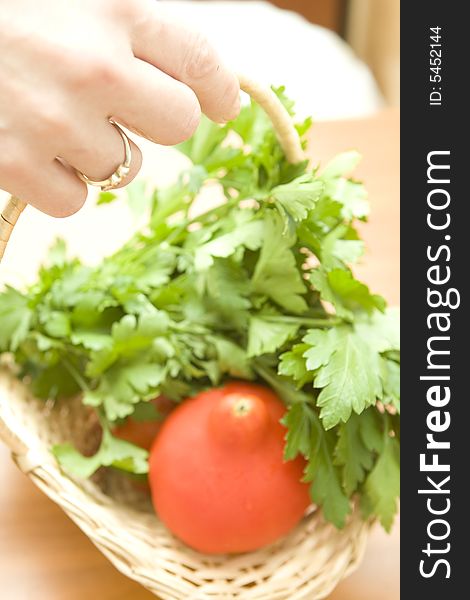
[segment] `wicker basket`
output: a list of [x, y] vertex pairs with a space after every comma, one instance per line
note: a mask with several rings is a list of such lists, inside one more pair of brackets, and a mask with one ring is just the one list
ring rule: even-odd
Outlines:
[[[327, 597], [340, 580], [356, 568], [364, 553], [369, 527], [355, 511], [343, 530], [339, 531], [323, 520], [321, 513], [313, 507], [291, 534], [271, 546], [255, 552], [231, 556], [209, 556], [197, 553], [181, 543], [160, 522], [141, 493], [130, 487], [125, 480], [102, 472], [92, 481], [77, 480], [63, 474], [49, 450], [53, 444], [66, 440], [72, 441], [84, 450], [92, 443], [96, 432], [96, 424], [79, 400], [47, 404], [32, 397], [22, 383], [17, 380], [8, 366], [1, 366], [0, 371], [0, 436], [11, 449], [14, 461], [23, 472], [72, 519], [113, 564], [125, 575], [135, 580], [163, 600], [314, 600]], [[297, 135], [287, 114], [270, 90], [261, 88], [246, 78], [241, 78], [242, 88], [260, 103], [272, 119], [288, 158], [295, 163], [305, 158]], [[24, 204], [12, 198], [0, 221], [0, 258]]]

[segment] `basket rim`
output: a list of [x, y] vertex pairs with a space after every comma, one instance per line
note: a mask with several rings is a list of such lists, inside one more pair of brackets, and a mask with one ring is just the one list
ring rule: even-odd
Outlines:
[[[356, 569], [363, 556], [371, 523], [363, 520], [356, 506], [342, 533], [325, 522], [320, 510], [314, 510], [307, 514], [292, 532], [271, 546], [254, 552], [237, 555], [203, 555], [187, 547], [164, 528], [156, 515], [149, 514], [121, 505], [107, 496], [93, 483], [72, 478], [62, 471], [52, 455], [22, 421], [24, 414], [22, 409], [26, 402], [38, 402], [7, 366], [0, 368], [0, 435], [11, 449], [14, 462], [42, 491], [65, 512], [120, 572], [136, 581], [163, 600], [221, 600], [227, 598], [252, 600], [308, 600], [327, 597], [339, 581]], [[266, 565], [276, 565], [270, 575], [258, 565]], [[214, 595], [213, 586], [221, 585], [222, 595]], [[229, 594], [227, 581], [233, 578], [236, 582]], [[314, 570], [315, 561], [319, 562], [320, 573]], [[124, 519], [127, 525], [119, 530], [119, 525]], [[201, 577], [210, 572], [210, 581]], [[287, 574], [285, 578], [279, 576], [283, 569]], [[302, 553], [308, 552], [309, 561]]]

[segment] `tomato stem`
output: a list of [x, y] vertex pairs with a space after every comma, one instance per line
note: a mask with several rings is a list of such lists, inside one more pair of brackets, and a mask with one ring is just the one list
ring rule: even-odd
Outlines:
[[233, 405], [233, 410], [234, 414], [238, 417], [244, 417], [248, 415], [252, 410], [253, 406], [253, 402], [247, 397], [240, 397]]

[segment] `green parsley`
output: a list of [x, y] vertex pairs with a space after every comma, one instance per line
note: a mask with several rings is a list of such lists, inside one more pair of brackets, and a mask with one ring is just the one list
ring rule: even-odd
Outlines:
[[[147, 224], [115, 253], [92, 268], [69, 256], [62, 239], [54, 245], [34, 284], [24, 291], [7, 287], [0, 295], [0, 353], [12, 353], [21, 375], [39, 398], [65, 399], [79, 393], [85, 404], [95, 409], [103, 428], [102, 444], [94, 456], [84, 457], [68, 443], [51, 449], [65, 470], [86, 478], [102, 465], [138, 474], [147, 472], [147, 452], [112, 436], [113, 425], [133, 414], [138, 419], [156, 418], [146, 403], [162, 392], [176, 402], [232, 377], [263, 381], [272, 387], [287, 404], [285, 460], [301, 455], [306, 459], [305, 481], [310, 482], [312, 500], [323, 508], [325, 518], [342, 528], [357, 495], [365, 517], [377, 517], [386, 529], [391, 528], [399, 494], [399, 367], [398, 310], [387, 309], [384, 300], [355, 278], [350, 266], [362, 256], [364, 246], [355, 228], [355, 220], [366, 220], [369, 210], [364, 186], [350, 176], [360, 158], [356, 152], [343, 153], [322, 169], [288, 163], [267, 117], [253, 102], [232, 122], [222, 127], [205, 120], [193, 138], [179, 147], [194, 163], [171, 187], [154, 190], [142, 181], [131, 184], [128, 195], [132, 210], [140, 216], [147, 215]], [[204, 184], [217, 182], [226, 201], [198, 217], [191, 217], [190, 207]], [[296, 126], [302, 140], [312, 123], [308, 120]], [[114, 193], [101, 194], [100, 205], [116, 201]], [[280, 88], [277, 94], [292, 113], [292, 105]]]

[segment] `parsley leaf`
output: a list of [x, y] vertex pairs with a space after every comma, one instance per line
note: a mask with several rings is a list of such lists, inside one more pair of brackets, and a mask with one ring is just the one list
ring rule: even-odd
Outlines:
[[24, 295], [9, 286], [0, 296], [0, 352], [11, 351], [15, 351], [26, 337], [28, 333], [32, 319], [33, 313], [29, 306], [28, 297]]
[[361, 160], [361, 155], [355, 150], [345, 152], [341, 153], [331, 160], [322, 171], [322, 178], [327, 179], [332, 179], [350, 174], [357, 166]]
[[270, 298], [280, 306], [293, 313], [301, 313], [308, 308], [302, 295], [306, 293], [306, 289], [299, 271], [291, 248], [295, 242], [295, 238], [284, 231], [284, 226], [278, 214], [271, 211], [266, 213], [264, 224], [265, 235], [259, 258], [251, 282], [252, 289], [255, 293], [264, 295]]
[[159, 386], [164, 381], [166, 372], [163, 366], [143, 361], [138, 359], [132, 364], [119, 363], [110, 368], [101, 376], [99, 385], [96, 389], [86, 391], [83, 398], [84, 404], [97, 407], [102, 406], [109, 421], [114, 421], [132, 414], [135, 405], [142, 399], [158, 396]]
[[279, 348], [289, 339], [295, 336], [299, 326], [295, 323], [277, 322], [267, 316], [260, 315], [251, 317], [250, 319], [248, 337], [248, 356], [252, 357], [275, 352]]
[[310, 276], [311, 281], [314, 286], [319, 292], [324, 300], [333, 304], [338, 315], [342, 316], [348, 319], [352, 319], [355, 311], [365, 311], [371, 314], [376, 310], [385, 310], [385, 301], [381, 296], [370, 293], [369, 288], [364, 284], [355, 279], [350, 271], [341, 269], [337, 269], [327, 272], [321, 268], [314, 269]]
[[311, 483], [310, 489], [312, 500], [323, 508], [325, 518], [334, 523], [338, 528], [342, 528], [351, 509], [349, 500], [341, 486], [339, 470], [335, 465], [332, 458], [336, 437], [335, 433], [324, 430], [312, 408], [305, 402], [297, 402], [291, 406], [283, 422], [288, 428], [286, 440], [285, 458], [289, 460], [295, 458], [299, 453], [308, 459], [304, 480]]
[[147, 451], [123, 440], [113, 437], [108, 429], [104, 429], [103, 434], [102, 441], [99, 449], [95, 455], [88, 457], [84, 456], [69, 443], [55, 445], [52, 450], [62, 468], [77, 477], [88, 478], [102, 466], [112, 466], [131, 473], [144, 474], [148, 472]]
[[364, 497], [362, 505], [367, 515], [371, 513], [378, 516], [382, 525], [386, 531], [390, 531], [397, 508], [397, 501], [400, 491], [400, 452], [398, 440], [394, 437], [390, 437], [388, 427], [385, 430], [382, 450], [373, 469], [369, 474], [364, 485]]
[[320, 415], [327, 430], [341, 422], [345, 422], [350, 418], [352, 411], [359, 414], [368, 406], [375, 404], [377, 398], [382, 396], [382, 385], [379, 373], [378, 354], [370, 352], [364, 340], [351, 328], [344, 326], [324, 333], [323, 337], [326, 347], [333, 350], [328, 359], [327, 363], [320, 367], [313, 382], [316, 388], [322, 388], [317, 400], [317, 404], [321, 409]]
[[225, 258], [231, 255], [241, 247], [245, 247], [251, 250], [256, 250], [261, 246], [263, 237], [263, 222], [259, 221], [250, 221], [240, 226], [235, 230], [215, 238], [199, 247], [195, 252], [194, 261], [197, 270], [204, 270], [212, 265], [215, 257], [221, 257]]
[[296, 387], [301, 388], [309, 381], [313, 381], [313, 373], [307, 369], [305, 354], [309, 348], [309, 345], [300, 343], [293, 346], [291, 350], [280, 355], [278, 371], [280, 375], [289, 376], [295, 381]]
[[335, 463], [339, 465], [343, 466], [343, 485], [347, 494], [350, 495], [356, 490], [359, 484], [363, 481], [366, 474], [371, 468], [374, 460], [373, 454], [363, 441], [361, 434], [361, 430], [362, 424], [368, 415], [372, 414], [373, 409], [370, 408], [360, 416], [352, 414], [350, 419], [339, 427], [338, 441], [335, 450]]
[[272, 191], [272, 196], [282, 210], [296, 221], [301, 221], [305, 219], [310, 211], [313, 209], [316, 202], [321, 196], [324, 187], [322, 182], [310, 175], [303, 175], [286, 184], [274, 187]]
[[[353, 495], [359, 495], [364, 515], [379, 518], [388, 529], [395, 513], [398, 488], [399, 404], [399, 314], [353, 275], [351, 267], [364, 253], [364, 245], [355, 227], [357, 220], [367, 220], [369, 209], [365, 187], [351, 175], [361, 157], [353, 150], [339, 155], [322, 169], [309, 167], [308, 161], [290, 165], [267, 116], [255, 102], [248, 103], [234, 121], [221, 126], [203, 118], [197, 133], [178, 147], [192, 162], [170, 186], [156, 188], [151, 182], [135, 181], [125, 194], [101, 193], [98, 202], [106, 212], [108, 203], [126, 198], [138, 228], [119, 249], [91, 267], [68, 255], [64, 240], [54, 242], [33, 284], [20, 291], [7, 286], [0, 294], [0, 354], [9, 353], [17, 365], [16, 371], [38, 398], [63, 400], [80, 393], [82, 402], [95, 412], [103, 429], [102, 443], [96, 455], [87, 458], [69, 444], [56, 445], [54, 452], [64, 470], [85, 478], [101, 467], [109, 466], [133, 473], [147, 472], [147, 453], [111, 435], [113, 424], [132, 415], [133, 420], [160, 418], [150, 400], [161, 394], [177, 402], [233, 378], [265, 381], [287, 405], [285, 458], [306, 457], [305, 475], [313, 502], [322, 507], [325, 518], [342, 527], [351, 509]], [[214, 207], [202, 211], [198, 195], [208, 186], [221, 191]], [[305, 146], [311, 118], [295, 125], [301, 144]], [[282, 87], [274, 91], [292, 116], [295, 108]]]

